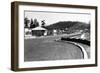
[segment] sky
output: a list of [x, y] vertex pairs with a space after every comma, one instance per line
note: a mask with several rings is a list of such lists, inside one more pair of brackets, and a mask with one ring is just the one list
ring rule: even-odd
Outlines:
[[40, 25], [41, 23], [42, 22], [40, 21], [45, 20], [46, 25], [48, 25], [61, 21], [78, 21], [88, 23], [90, 22], [90, 19], [91, 15], [86, 13], [76, 13], [66, 12], [60, 13], [62, 12], [54, 12], [40, 11], [42, 12], [36, 11], [25, 11], [24, 16], [24, 17], [28, 17], [26, 18], [31, 19], [31, 17], [34, 21], [35, 17], [38, 21]]

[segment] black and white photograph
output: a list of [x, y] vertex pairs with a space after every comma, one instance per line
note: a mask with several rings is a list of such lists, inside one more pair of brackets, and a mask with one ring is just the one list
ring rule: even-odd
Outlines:
[[11, 62], [12, 70], [16, 71], [35, 70], [52, 69], [65, 68], [84, 67], [88, 67], [97, 66], [97, 7], [93, 6], [72, 5], [62, 4], [57, 4], [41, 3], [21, 2], [16, 2], [12, 3], [12, 27], [11, 26], [12, 39], [11, 60]]
[[25, 62], [30, 61], [41, 61], [58, 60], [65, 60], [82, 59], [89, 59], [91, 57], [90, 54], [90, 35], [91, 35], [90, 30], [91, 20], [90, 18], [91, 14], [87, 13], [82, 13], [64, 12], [42, 11], [24, 11], [24, 45], [24, 60]]

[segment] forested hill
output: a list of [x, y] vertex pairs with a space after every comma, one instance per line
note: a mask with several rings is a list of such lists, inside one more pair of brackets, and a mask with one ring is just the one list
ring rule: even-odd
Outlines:
[[58, 22], [45, 27], [45, 28], [50, 29], [64, 29], [68, 28], [70, 30], [75, 30], [78, 29], [76, 30], [80, 29], [78, 30], [90, 29], [90, 25], [86, 23], [82, 22], [78, 22], [66, 21], [60, 21], [62, 22]]

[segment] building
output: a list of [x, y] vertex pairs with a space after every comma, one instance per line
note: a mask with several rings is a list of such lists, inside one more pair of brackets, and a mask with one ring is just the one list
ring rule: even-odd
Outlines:
[[44, 28], [40, 26], [37, 27], [32, 29], [32, 36], [42, 36], [46, 35], [46, 33], [44, 33], [48, 31]]

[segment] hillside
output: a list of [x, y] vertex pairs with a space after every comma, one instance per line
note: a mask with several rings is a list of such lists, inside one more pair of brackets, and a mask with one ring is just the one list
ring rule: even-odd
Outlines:
[[45, 27], [46, 29], [51, 30], [56, 29], [65, 30], [67, 27], [67, 32], [70, 33], [75, 32], [77, 30], [83, 30], [88, 29], [89, 32], [90, 28], [90, 24], [84, 23], [85, 22], [80, 22], [76, 21], [78, 22], [68, 21], [61, 21], [56, 23], [55, 23]]
[[50, 29], [63, 29], [68, 28], [74, 25], [72, 21], [60, 21], [62, 22], [57, 22], [53, 24], [49, 24], [51, 25], [45, 27], [45, 28]]

